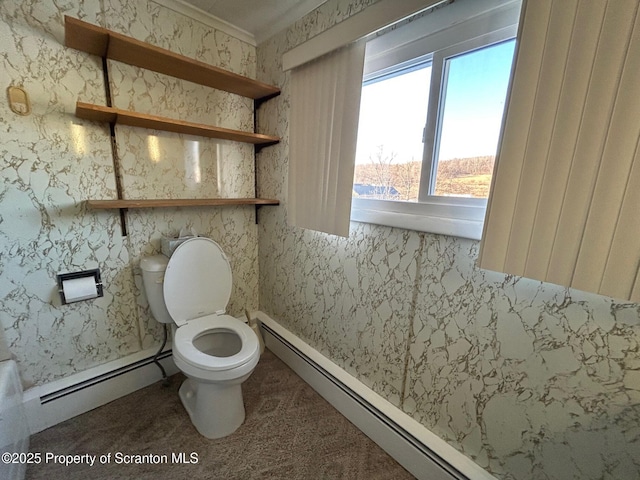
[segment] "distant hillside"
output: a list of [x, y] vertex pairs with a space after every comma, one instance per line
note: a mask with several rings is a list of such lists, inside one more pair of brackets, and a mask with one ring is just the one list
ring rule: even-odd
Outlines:
[[[478, 197], [488, 197], [494, 161], [494, 156], [482, 156], [484, 157], [458, 158], [440, 162], [438, 168], [438, 179], [436, 191], [436, 195], [456, 195]], [[421, 169], [421, 162], [416, 162], [381, 164], [372, 163], [356, 165], [355, 170], [354, 183], [368, 185], [392, 187], [399, 193], [389, 198], [413, 201], [417, 200]]]
[[436, 191], [436, 195], [458, 195], [485, 198], [488, 197], [495, 158], [494, 156], [484, 156], [459, 159], [454, 159], [440, 162], [438, 168], [438, 179]]

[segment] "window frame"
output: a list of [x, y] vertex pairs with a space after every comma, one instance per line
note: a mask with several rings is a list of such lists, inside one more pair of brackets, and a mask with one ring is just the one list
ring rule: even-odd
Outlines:
[[439, 160], [436, 154], [438, 150], [443, 118], [444, 105], [443, 86], [447, 84], [448, 76], [445, 71], [445, 64], [448, 59], [505, 42], [514, 39], [516, 35], [516, 27], [507, 27], [448, 47], [433, 53], [431, 86], [430, 87], [428, 112], [425, 129], [425, 137], [423, 157], [423, 167], [421, 171], [421, 177], [418, 202], [426, 202], [433, 196], [436, 188], [436, 176]]
[[[447, 59], [463, 53], [486, 47], [516, 38], [520, 7], [520, 2], [514, 1], [490, 11], [462, 21], [454, 22], [454, 26], [413, 39], [405, 33], [400, 32], [401, 41], [385, 39], [385, 35], [375, 38], [368, 43], [363, 84], [372, 79], [401, 69], [403, 65], [416, 64], [418, 60], [430, 59], [432, 68], [428, 112], [425, 129], [425, 139], [418, 202], [357, 198], [352, 198], [351, 221], [369, 223], [479, 240], [482, 236], [487, 199], [431, 195], [435, 188], [437, 165], [435, 154], [438, 146], [436, 141], [443, 103], [441, 96], [442, 86], [447, 81], [443, 77], [444, 66]], [[451, 4], [440, 11], [445, 12], [456, 4]], [[492, 31], [486, 32], [487, 25], [492, 25]]]

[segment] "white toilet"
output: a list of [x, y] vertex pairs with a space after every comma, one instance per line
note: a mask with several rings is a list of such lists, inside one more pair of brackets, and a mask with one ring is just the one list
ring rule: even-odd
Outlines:
[[172, 324], [173, 356], [176, 366], [188, 377], [180, 387], [179, 395], [196, 429], [204, 436], [212, 439], [226, 436], [232, 433], [243, 423], [245, 416], [241, 385], [252, 373], [260, 357], [259, 341], [255, 332], [243, 322], [225, 314], [232, 287], [231, 269], [227, 258], [217, 243], [210, 239], [202, 237], [195, 237], [180, 244], [169, 258], [161, 254], [141, 259], [144, 287], [152, 313], [157, 321]]

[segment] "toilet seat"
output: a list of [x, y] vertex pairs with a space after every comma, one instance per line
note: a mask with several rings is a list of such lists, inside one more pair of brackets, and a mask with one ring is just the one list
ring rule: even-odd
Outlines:
[[[212, 314], [190, 321], [176, 330], [173, 341], [173, 354], [178, 357], [184, 362], [198, 369], [210, 371], [217, 371], [228, 370], [240, 367], [251, 361], [256, 360], [259, 355], [259, 342], [253, 330], [244, 323], [228, 315], [220, 315]], [[218, 357], [207, 354], [199, 350], [194, 344], [195, 339], [214, 330], [224, 330], [233, 332], [240, 338], [241, 348], [239, 352], [227, 357]]]

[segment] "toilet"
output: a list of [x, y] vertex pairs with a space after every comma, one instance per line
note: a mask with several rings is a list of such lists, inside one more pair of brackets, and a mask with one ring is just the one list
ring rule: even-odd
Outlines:
[[225, 313], [232, 289], [232, 275], [228, 259], [218, 244], [212, 240], [204, 237], [194, 237], [178, 245], [169, 259], [163, 255], [144, 257], [141, 261], [144, 288], [153, 316], [158, 322], [171, 324], [173, 357], [176, 365], [187, 377], [179, 389], [179, 396], [193, 423], [200, 434], [211, 439], [224, 437], [232, 433], [243, 423], [245, 416], [241, 385], [252, 373], [260, 358], [260, 347], [256, 333], [245, 323]]

